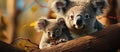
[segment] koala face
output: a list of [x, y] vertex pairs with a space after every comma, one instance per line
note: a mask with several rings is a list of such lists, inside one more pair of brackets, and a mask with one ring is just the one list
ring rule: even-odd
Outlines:
[[61, 27], [57, 24], [55, 24], [51, 26], [49, 25], [51, 27], [47, 27], [46, 30], [46, 34], [47, 34], [51, 37], [55, 39], [59, 39], [59, 38], [62, 34], [62, 27]]
[[[71, 37], [69, 36], [70, 34], [69, 30], [67, 28], [66, 24], [65, 24], [65, 20], [63, 18], [60, 18], [56, 20], [56, 19], [39, 19], [37, 23], [37, 27], [39, 28], [37, 30], [43, 30], [44, 31], [44, 34], [43, 34], [44, 37], [47, 37], [49, 39], [49, 38], [54, 38], [56, 41], [59, 41], [62, 38], [66, 40], [69, 40]], [[68, 35], [68, 37], [66, 35]], [[69, 37], [70, 37], [70, 38]]]
[[70, 28], [77, 29], [81, 29], [92, 28], [93, 27], [96, 20], [95, 15], [96, 17], [96, 12], [94, 6], [91, 4], [89, 4], [85, 3], [87, 4], [83, 3], [86, 5], [75, 6], [73, 7], [67, 12], [66, 16], [65, 20], [66, 18], [66, 23], [69, 29]]
[[60, 43], [65, 42], [69, 40], [73, 39], [65, 23], [65, 20], [62, 18], [58, 18], [60, 19], [55, 20], [57, 19], [39, 19], [37, 23], [37, 28], [38, 26], [37, 30], [42, 30], [43, 31], [43, 35], [41, 40], [40, 43], [39, 48], [43, 48], [48, 47], [52, 45], [55, 45]]

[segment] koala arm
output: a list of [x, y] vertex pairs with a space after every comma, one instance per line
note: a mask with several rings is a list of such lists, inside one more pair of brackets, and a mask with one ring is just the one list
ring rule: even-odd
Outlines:
[[51, 45], [46, 41], [49, 41], [49, 38], [47, 34], [43, 34], [39, 45], [39, 48], [42, 49], [46, 47], [50, 47]]
[[69, 29], [64, 29], [64, 32], [65, 36], [69, 39], [67, 40], [72, 40], [74, 38], [71, 36], [71, 32], [70, 34]]

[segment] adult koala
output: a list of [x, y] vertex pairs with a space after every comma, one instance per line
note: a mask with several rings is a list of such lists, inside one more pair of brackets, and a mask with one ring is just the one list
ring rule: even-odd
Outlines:
[[90, 0], [86, 2], [81, 1], [83, 2], [79, 2], [79, 5], [76, 5], [75, 7], [75, 5], [68, 10], [65, 15], [65, 19], [67, 27], [68, 27], [72, 34], [72, 37], [77, 38], [83, 35], [92, 33], [97, 31], [103, 29], [103, 28], [102, 24], [97, 21], [96, 17], [97, 13], [96, 14], [97, 10], [96, 6], [94, 6], [93, 1], [90, 1]]

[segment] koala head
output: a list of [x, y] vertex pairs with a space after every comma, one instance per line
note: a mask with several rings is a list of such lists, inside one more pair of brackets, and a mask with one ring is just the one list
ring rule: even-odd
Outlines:
[[42, 31], [40, 30], [44, 31], [44, 32], [43, 36], [45, 34], [55, 39], [59, 39], [62, 35], [64, 27], [65, 28], [66, 28], [64, 19], [62, 18], [58, 18], [60, 19], [55, 20], [57, 19], [39, 19], [36, 26], [38, 26], [35, 28], [39, 31]]
[[79, 29], [93, 28], [94, 26], [94, 24], [96, 20], [95, 16], [96, 18], [96, 9], [93, 4], [89, 3], [82, 3], [82, 5], [76, 6], [73, 7], [69, 9], [67, 13], [65, 18], [66, 24], [67, 25], [69, 29], [76, 29], [81, 30]]

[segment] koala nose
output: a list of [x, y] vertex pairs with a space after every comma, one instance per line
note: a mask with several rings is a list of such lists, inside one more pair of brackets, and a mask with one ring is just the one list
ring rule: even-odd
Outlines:
[[48, 34], [48, 35], [53, 38], [55, 37], [55, 35], [50, 33], [49, 31]]
[[82, 18], [81, 18], [77, 20], [76, 24], [78, 25], [82, 25], [83, 21], [82, 22]]
[[54, 34], [52, 34], [52, 37], [55, 38], [57, 36]]

